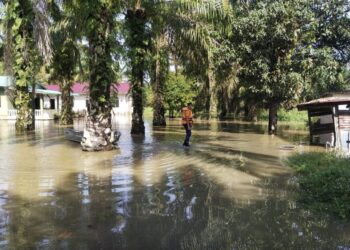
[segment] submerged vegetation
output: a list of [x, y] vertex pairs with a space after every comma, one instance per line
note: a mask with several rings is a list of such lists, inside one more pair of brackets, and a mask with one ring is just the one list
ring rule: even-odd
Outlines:
[[350, 159], [341, 157], [335, 153], [309, 153], [305, 154], [292, 155], [288, 160], [287, 163], [296, 170], [298, 175], [299, 191], [299, 200], [307, 206], [318, 211], [323, 212], [330, 213], [342, 218], [350, 219]]

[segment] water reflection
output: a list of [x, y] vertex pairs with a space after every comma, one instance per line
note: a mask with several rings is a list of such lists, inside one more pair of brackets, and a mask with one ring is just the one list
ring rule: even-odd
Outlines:
[[[37, 123], [37, 132], [27, 135], [15, 135], [12, 123], [0, 122], [0, 249], [338, 249], [350, 248], [350, 228], [349, 224], [315, 214], [299, 206], [295, 201], [293, 190], [295, 183], [290, 169], [284, 166], [282, 160], [291, 152], [279, 150], [280, 145], [297, 142], [306, 135], [293, 127], [285, 129], [282, 136], [266, 136], [264, 124], [253, 125], [237, 122], [197, 123], [193, 135], [193, 144], [191, 148], [183, 148], [181, 144], [184, 134], [177, 121], [170, 122], [169, 127], [153, 129], [147, 122], [145, 137], [130, 136], [130, 122], [125, 119], [113, 125], [122, 132], [118, 150], [111, 152], [89, 153], [82, 152], [76, 144], [64, 140], [62, 128], [50, 122]], [[74, 127], [81, 128], [85, 123], [77, 121]], [[307, 145], [298, 150], [311, 150]], [[283, 138], [292, 138], [287, 141]]]

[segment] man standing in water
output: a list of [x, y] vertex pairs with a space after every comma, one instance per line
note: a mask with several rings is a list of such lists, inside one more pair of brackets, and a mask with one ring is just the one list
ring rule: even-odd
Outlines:
[[187, 106], [182, 109], [182, 125], [184, 126], [186, 133], [185, 141], [184, 141], [183, 145], [186, 146], [190, 146], [189, 142], [190, 140], [191, 135], [191, 131], [193, 123], [192, 104], [188, 102]]

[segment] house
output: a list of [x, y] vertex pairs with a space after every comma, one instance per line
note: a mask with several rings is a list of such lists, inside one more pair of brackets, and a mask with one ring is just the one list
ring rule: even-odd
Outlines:
[[329, 145], [350, 152], [350, 91], [340, 93], [335, 93], [323, 98], [318, 99], [297, 105], [298, 111], [306, 110], [308, 113], [310, 137], [310, 144], [316, 144]]
[[[46, 85], [36, 84], [35, 91], [35, 118], [38, 120], [47, 120], [54, 119], [55, 115], [60, 113], [61, 105], [62, 102], [60, 89], [59, 85]], [[123, 82], [116, 84], [112, 84], [111, 88], [112, 92], [113, 108], [112, 112], [113, 116], [128, 115], [132, 114], [132, 103], [130, 95], [129, 97], [130, 84], [127, 82]], [[16, 120], [17, 116], [17, 111], [13, 106], [14, 101], [11, 95], [12, 78], [8, 76], [0, 76], [0, 120]], [[87, 102], [89, 95], [89, 83], [74, 83], [72, 87], [73, 107], [73, 111], [85, 115], [87, 111]], [[31, 87], [29, 87], [29, 91], [32, 92]]]
[[[128, 115], [132, 113], [132, 100], [130, 94], [129, 96], [130, 84], [127, 82], [121, 82], [119, 83], [112, 84], [111, 90], [113, 113], [115, 116], [120, 115]], [[74, 83], [71, 89], [73, 98], [73, 111], [76, 113], [86, 113], [87, 109], [87, 101], [89, 97], [89, 84], [85, 82], [81, 83]], [[47, 85], [45, 89], [56, 91], [60, 91], [59, 85]]]
[[[59, 98], [61, 94], [60, 92], [46, 89], [43, 85], [36, 84], [35, 89], [35, 118], [38, 120], [47, 120], [54, 119], [55, 114], [59, 114]], [[16, 120], [17, 116], [17, 111], [14, 107], [13, 103], [14, 99], [11, 95], [12, 78], [8, 76], [0, 76], [0, 119], [7, 120]], [[32, 88], [29, 86], [29, 92], [32, 92]]]

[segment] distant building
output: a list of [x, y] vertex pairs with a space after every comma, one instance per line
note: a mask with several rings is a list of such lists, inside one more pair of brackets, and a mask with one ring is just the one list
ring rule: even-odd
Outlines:
[[[38, 120], [47, 120], [54, 119], [55, 114], [59, 114], [60, 112], [62, 102], [59, 85], [46, 85], [36, 84], [35, 91], [36, 96], [35, 101], [35, 118]], [[113, 116], [128, 115], [132, 113], [132, 100], [129, 95], [130, 85], [128, 82], [122, 82], [117, 84], [113, 84], [111, 89], [112, 93], [113, 107], [112, 114]], [[15, 120], [17, 117], [17, 111], [13, 105], [13, 101], [9, 95], [12, 83], [11, 77], [5, 76], [0, 76], [0, 120]], [[76, 83], [72, 85], [73, 108], [74, 113], [86, 114], [87, 108], [87, 102], [89, 95], [89, 83]], [[28, 89], [31, 93], [31, 88]]]
[[[35, 118], [38, 120], [47, 120], [54, 119], [54, 115], [59, 113], [59, 101], [61, 93], [60, 92], [46, 89], [43, 85], [36, 84], [35, 89]], [[14, 101], [9, 94], [11, 92], [12, 82], [12, 78], [8, 76], [0, 76], [0, 120], [16, 120], [17, 116], [17, 110], [14, 108], [13, 103]], [[29, 87], [29, 93], [33, 90]]]
[[[130, 84], [127, 82], [122, 82], [113, 84], [112, 85], [111, 89], [113, 112], [114, 115], [127, 115], [132, 113], [132, 99], [130, 95], [129, 96]], [[89, 84], [85, 82], [81, 83], [74, 83], [72, 87], [73, 105], [73, 111], [77, 113], [86, 113], [87, 109], [87, 103], [89, 96]], [[60, 91], [59, 85], [48, 85], [45, 87], [49, 90]]]

